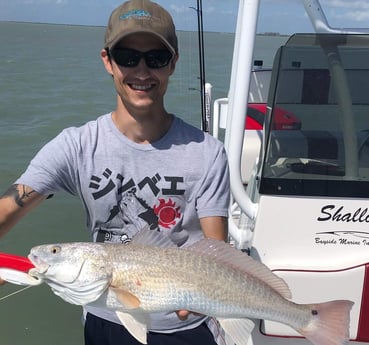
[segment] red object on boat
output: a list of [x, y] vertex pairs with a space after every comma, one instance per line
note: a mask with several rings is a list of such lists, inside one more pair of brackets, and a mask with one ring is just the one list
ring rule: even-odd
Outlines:
[[19, 271], [28, 272], [31, 268], [35, 267], [34, 266], [28, 258], [12, 254], [2, 253], [0, 251], [0, 268], [7, 268], [14, 269]]
[[[290, 112], [286, 110], [279, 107], [275, 107], [274, 112], [273, 129], [278, 130], [294, 130], [301, 129], [301, 121], [297, 116]], [[248, 103], [247, 114], [245, 126], [245, 129], [257, 130], [261, 130], [263, 128], [264, 120], [267, 110], [267, 104], [263, 103]]]

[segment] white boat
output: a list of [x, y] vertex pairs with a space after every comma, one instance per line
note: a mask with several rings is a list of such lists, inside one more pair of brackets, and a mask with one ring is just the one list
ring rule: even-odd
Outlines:
[[[272, 70], [252, 69], [253, 50], [260, 0], [240, 0], [232, 68], [232, 73], [228, 96], [214, 101], [213, 135], [217, 136], [220, 128], [225, 128], [225, 143], [229, 158], [232, 196], [229, 225], [231, 239], [237, 248], [247, 251], [286, 280], [291, 289], [294, 301], [301, 303], [321, 302], [336, 299], [347, 299], [355, 302], [351, 312], [350, 337], [352, 343], [369, 343], [369, 94], [369, 29], [335, 29], [329, 25], [318, 0], [302, 0], [316, 33], [293, 35], [277, 52]], [[270, 345], [310, 344], [289, 327], [272, 322], [260, 320], [247, 344]], [[267, 111], [263, 130], [245, 130], [245, 117], [248, 102], [267, 102]], [[283, 108], [301, 120], [301, 128], [281, 129], [276, 126], [275, 108]]]

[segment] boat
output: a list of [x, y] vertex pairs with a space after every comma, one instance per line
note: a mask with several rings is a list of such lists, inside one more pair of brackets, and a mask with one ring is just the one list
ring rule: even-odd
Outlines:
[[[315, 32], [293, 34], [277, 52], [272, 69], [253, 68], [253, 51], [260, 0], [240, 0], [230, 83], [228, 97], [214, 100], [211, 119], [213, 136], [218, 137], [220, 129], [225, 130], [225, 145], [229, 158], [232, 200], [229, 210], [229, 226], [230, 240], [234, 246], [266, 264], [273, 271], [287, 282], [291, 289], [294, 301], [301, 303], [321, 302], [336, 299], [354, 300], [350, 324], [350, 343], [369, 343], [369, 120], [369, 29], [339, 29], [330, 27], [319, 0], [302, 0], [306, 12], [312, 23]], [[247, 344], [264, 345], [304, 345], [310, 343], [286, 325], [257, 319], [254, 330]], [[245, 129], [245, 116], [256, 103], [263, 107], [265, 118], [262, 128]], [[294, 126], [280, 126], [281, 109], [293, 119]]]

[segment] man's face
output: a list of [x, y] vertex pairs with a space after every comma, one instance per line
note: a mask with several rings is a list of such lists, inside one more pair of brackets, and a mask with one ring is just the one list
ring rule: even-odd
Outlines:
[[[120, 97], [125, 108], [130, 112], [135, 111], [146, 112], [160, 109], [163, 105], [163, 100], [167, 87], [170, 75], [174, 72], [177, 56], [174, 56], [165, 67], [157, 68], [148, 67], [144, 58], [141, 58], [136, 66], [130, 67], [121, 66], [112, 56], [111, 61], [111, 72], [114, 78], [114, 82], [117, 92]], [[149, 34], [141, 33], [139, 34], [133, 34], [122, 39], [113, 49], [128, 48], [144, 53], [153, 50], [167, 50], [165, 46], [158, 38]]]

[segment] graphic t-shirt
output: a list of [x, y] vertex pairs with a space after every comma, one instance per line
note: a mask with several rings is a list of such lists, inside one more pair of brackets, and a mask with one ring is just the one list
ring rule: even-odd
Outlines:
[[[128, 243], [138, 231], [144, 227], [165, 232], [177, 246], [189, 245], [203, 238], [199, 218], [213, 216], [227, 217], [229, 198], [229, 181], [227, 160], [223, 145], [211, 136], [175, 117], [170, 130], [158, 141], [148, 144], [139, 144], [131, 141], [116, 128], [109, 113], [78, 128], [74, 127], [66, 129], [42, 148], [16, 183], [29, 186], [40, 194], [49, 195], [62, 190], [77, 196], [81, 199], [87, 216], [87, 225], [94, 241]], [[151, 330], [168, 331], [187, 328], [194, 322], [198, 323], [199, 317], [191, 317], [185, 322], [179, 320], [174, 313], [152, 316]], [[112, 311], [102, 309], [90, 308], [91, 313], [112, 321], [120, 323]]]

